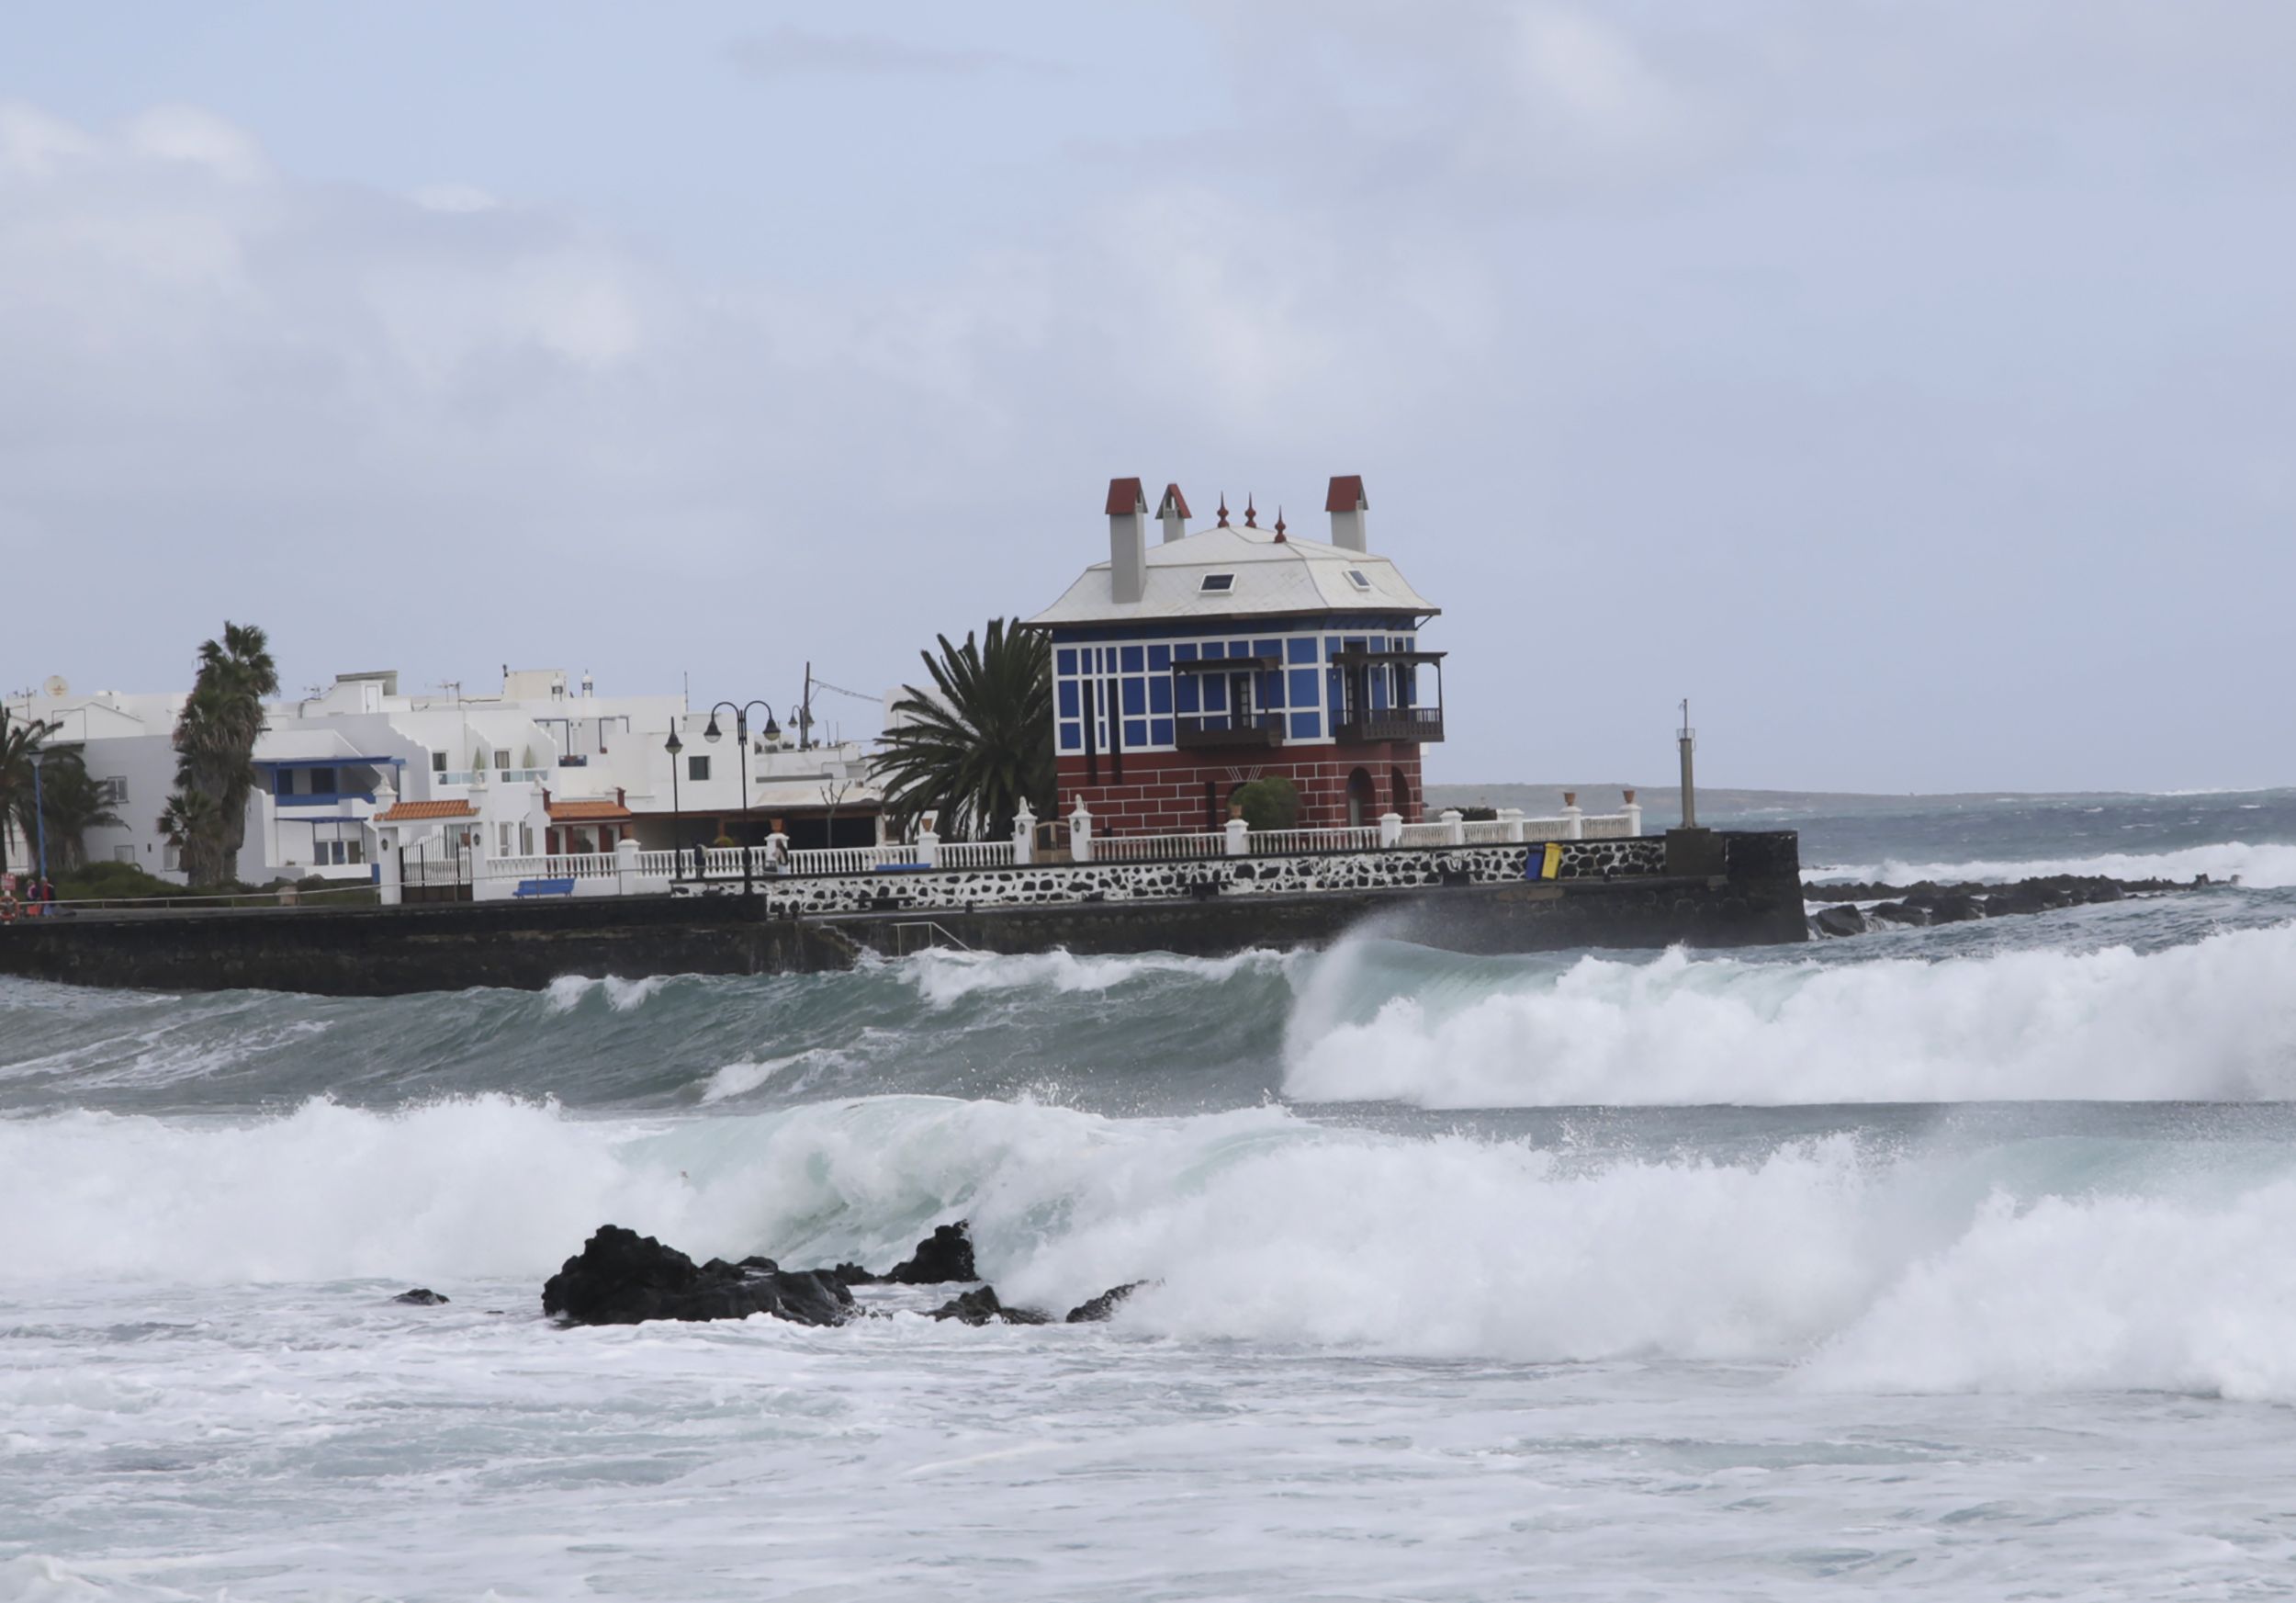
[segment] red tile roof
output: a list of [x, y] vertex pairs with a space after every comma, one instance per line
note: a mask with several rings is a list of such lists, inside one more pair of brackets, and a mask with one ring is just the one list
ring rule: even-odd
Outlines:
[[635, 815], [621, 802], [602, 799], [580, 799], [576, 800], [552, 800], [547, 807], [548, 818], [559, 822], [620, 821], [634, 818]]
[[1109, 515], [1121, 515], [1145, 511], [1145, 501], [1142, 480], [1135, 477], [1110, 480], [1107, 506]]
[[1358, 475], [1333, 476], [1330, 481], [1325, 510], [1329, 513], [1350, 512], [1367, 508], [1362, 477]]
[[466, 800], [427, 800], [423, 801], [400, 801], [377, 818], [377, 822], [400, 822], [477, 817], [477, 810]]

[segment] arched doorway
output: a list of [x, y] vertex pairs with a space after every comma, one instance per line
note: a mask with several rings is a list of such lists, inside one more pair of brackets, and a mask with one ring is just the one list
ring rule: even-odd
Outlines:
[[1374, 812], [1377, 806], [1376, 785], [1367, 769], [1358, 766], [1351, 772], [1346, 784], [1346, 824], [1353, 829], [1374, 823]]
[[1412, 796], [1410, 779], [1402, 769], [1397, 768], [1391, 771], [1391, 809], [1407, 823], [1412, 820]]

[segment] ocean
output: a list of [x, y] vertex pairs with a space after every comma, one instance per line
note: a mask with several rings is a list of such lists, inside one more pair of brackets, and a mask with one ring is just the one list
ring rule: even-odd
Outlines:
[[[1861, 880], [2084, 872], [2229, 880], [2169, 897], [1773, 949], [1468, 958], [1376, 939], [1219, 960], [935, 954], [837, 976], [590, 981], [382, 1000], [92, 992], [0, 979], [0, 1598], [1773, 1598], [1871, 1591], [1943, 1597], [2252, 1597], [2296, 1587], [2296, 791], [2240, 795], [1771, 801], [1716, 821], [1797, 827], [1811, 875]], [[875, 1317], [828, 1330], [770, 1322], [561, 1330], [541, 1317], [539, 1284], [602, 1222], [637, 1227], [694, 1254], [889, 1265], [936, 1224], [962, 1217], [1004, 1301], [1061, 1310], [1116, 1283], [1150, 1280], [1109, 1325], [969, 1327], [924, 1318], [945, 1291], [864, 1288]], [[453, 1299], [434, 1308], [390, 1300], [419, 1284]]]

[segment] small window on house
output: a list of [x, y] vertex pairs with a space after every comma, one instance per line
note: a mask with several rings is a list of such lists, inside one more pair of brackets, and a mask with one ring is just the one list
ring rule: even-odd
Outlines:
[[100, 780], [98, 787], [100, 800], [107, 807], [116, 807], [126, 805], [129, 799], [128, 782], [124, 776], [112, 776]]
[[134, 844], [116, 845], [113, 850], [113, 861], [131, 864], [135, 864], [137, 860]]
[[313, 795], [329, 795], [336, 792], [336, 771], [331, 768], [316, 768], [308, 771], [308, 792]]
[[363, 838], [353, 838], [345, 841], [348, 864], [355, 865], [363, 864]]
[[1224, 593], [1232, 591], [1235, 577], [1234, 573], [1211, 573], [1202, 576], [1199, 587], [1200, 593]]
[[1372, 587], [1370, 581], [1362, 570], [1352, 568], [1346, 570], [1346, 578], [1352, 585], [1361, 591], [1369, 591]]
[[445, 773], [447, 769], [447, 754], [443, 751], [432, 751], [431, 756], [431, 769], [433, 773]]
[[687, 779], [691, 782], [702, 782], [709, 780], [711, 773], [711, 760], [709, 755], [689, 755]]
[[506, 749], [495, 749], [492, 753], [494, 768], [499, 772], [507, 772], [511, 766], [511, 752]]

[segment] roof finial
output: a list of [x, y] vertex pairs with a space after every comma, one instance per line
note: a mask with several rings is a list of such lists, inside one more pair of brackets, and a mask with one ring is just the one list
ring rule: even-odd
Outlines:
[[1244, 514], [1246, 528], [1256, 529], [1255, 510], [1251, 494], [1247, 491], [1247, 503]]
[[1230, 515], [1224, 501], [1224, 493], [1222, 491], [1217, 512], [1218, 520], [1216, 527], [1226, 528], [1231, 526], [1229, 520]]
[[1274, 526], [1274, 535], [1276, 542], [1282, 543], [1286, 540], [1286, 526], [1280, 503]]

